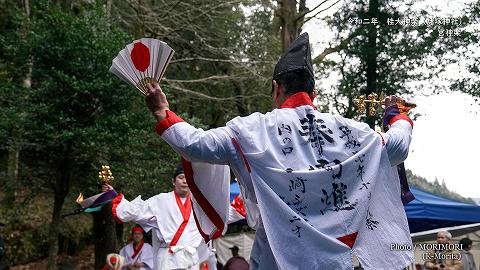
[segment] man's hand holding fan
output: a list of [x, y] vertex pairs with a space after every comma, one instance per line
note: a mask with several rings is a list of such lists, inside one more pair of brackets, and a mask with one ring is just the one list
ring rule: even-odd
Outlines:
[[157, 83], [152, 83], [154, 84], [147, 84], [148, 93], [146, 97], [146, 100], [147, 106], [154, 115], [156, 117], [157, 121], [160, 121], [166, 118], [166, 110], [168, 110], [169, 106], [167, 98], [165, 94]]

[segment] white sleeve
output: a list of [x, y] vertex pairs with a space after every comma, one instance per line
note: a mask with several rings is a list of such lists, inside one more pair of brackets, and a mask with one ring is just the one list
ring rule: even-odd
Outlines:
[[195, 162], [206, 162], [216, 164], [228, 165], [228, 162], [232, 143], [226, 127], [217, 128], [205, 131], [201, 129], [198, 129], [185, 122], [179, 122], [165, 130], [161, 136], [174, 150], [188, 160]]
[[122, 196], [121, 200], [119, 204], [114, 206], [113, 210], [114, 216], [123, 222], [134, 222], [142, 226], [145, 231], [149, 231], [152, 227], [157, 227], [156, 221], [156, 217], [147, 201], [142, 200], [141, 196], [139, 196], [133, 200], [129, 201]]
[[226, 229], [226, 223], [228, 219], [228, 214], [230, 182], [230, 170], [228, 165], [235, 150], [230, 134], [229, 128], [225, 127], [213, 129], [206, 131], [196, 128], [185, 122], [174, 113], [170, 111], [166, 111], [167, 117], [157, 123], [155, 130], [175, 151], [183, 157], [183, 165], [185, 172], [186, 179], [192, 195], [192, 201], [193, 211], [200, 231], [205, 240], [217, 237]]
[[119, 255], [120, 255], [124, 257], [128, 256], [126, 253], [126, 246], [125, 246], [119, 251]]
[[383, 137], [385, 141], [385, 145], [390, 162], [393, 167], [401, 163], [407, 158], [412, 137], [412, 126], [408, 121], [404, 120], [398, 120], [391, 125], [389, 130], [385, 133], [382, 133], [382, 137]]
[[154, 266], [153, 265], [153, 253], [152, 248], [150, 245], [146, 244], [143, 245], [141, 257], [139, 260], [140, 261], [147, 265], [142, 269], [152, 270]]
[[[124, 246], [121, 250], [120, 249], [119, 255], [125, 258], [125, 262], [128, 262], [129, 261], [128, 257], [129, 255], [127, 254], [126, 247], [129, 245]], [[122, 270], [128, 270], [128, 265], [126, 265], [122, 267]]]

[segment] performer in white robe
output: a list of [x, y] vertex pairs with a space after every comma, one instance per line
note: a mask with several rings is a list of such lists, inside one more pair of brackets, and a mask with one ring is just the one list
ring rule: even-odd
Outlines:
[[153, 262], [153, 253], [152, 246], [149, 244], [144, 242], [144, 230], [139, 226], [134, 226], [131, 231], [131, 235], [132, 241], [120, 250], [119, 254], [125, 258], [125, 266], [121, 269], [126, 270], [152, 270], [154, 265]]
[[[413, 123], [407, 116], [398, 113], [397, 103], [404, 103], [399, 97], [389, 97], [385, 101], [388, 113], [385, 122], [391, 128], [385, 133], [377, 133], [364, 124], [332, 114], [318, 112], [312, 102], [315, 96], [313, 68], [311, 62], [308, 34], [303, 34], [293, 43], [276, 65], [272, 82], [272, 97], [276, 109], [265, 114], [255, 113], [249, 116], [235, 118], [222, 127], [206, 131], [194, 128], [168, 109], [168, 101], [158, 84], [149, 85], [149, 93], [146, 98], [147, 105], [157, 119], [156, 132], [177, 152], [185, 158], [184, 167], [192, 197], [194, 212], [200, 232], [206, 241], [219, 236], [225, 230], [229, 214], [229, 182], [227, 177], [230, 167], [237, 177], [245, 206], [249, 225], [257, 231], [250, 266], [254, 269], [302, 269], [353, 269], [352, 254], [356, 254], [364, 269], [401, 269], [413, 262], [413, 251], [407, 248], [411, 243], [406, 216], [400, 197], [400, 185], [395, 166], [407, 158]], [[406, 249], [391, 249], [392, 244], [404, 245]]]
[[145, 201], [139, 196], [130, 202], [120, 193], [112, 202], [112, 211], [115, 219], [119, 222], [134, 222], [142, 226], [145, 231], [152, 231], [154, 270], [187, 269], [198, 270], [200, 264], [207, 261], [209, 270], [216, 269], [216, 258], [210, 247], [206, 245], [199, 233], [194, 221], [189, 191], [182, 168], [180, 166], [175, 172], [173, 179], [174, 191], [159, 194]]

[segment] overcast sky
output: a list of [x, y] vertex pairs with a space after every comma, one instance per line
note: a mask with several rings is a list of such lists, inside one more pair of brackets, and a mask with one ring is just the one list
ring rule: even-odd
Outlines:
[[[413, 98], [419, 107], [414, 110], [423, 115], [414, 122], [413, 140], [410, 149], [410, 154], [405, 164], [406, 168], [411, 169], [415, 174], [426, 177], [430, 182], [437, 178], [440, 182], [444, 180], [448, 188], [466, 197], [480, 198], [480, 177], [477, 171], [480, 167], [480, 106], [468, 95], [460, 93], [445, 93], [437, 95], [424, 96], [432, 90], [427, 88]], [[304, 30], [310, 34], [312, 44], [314, 48], [314, 56], [319, 54], [328, 44], [333, 35], [332, 31], [320, 20], [310, 20]], [[428, 8], [435, 7], [440, 11], [431, 15], [441, 17], [460, 15], [463, 5], [472, 0], [450, 1], [435, 1], [429, 0], [416, 2], [414, 7], [421, 8]], [[452, 67], [450, 72], [441, 78], [463, 76], [456, 67]], [[325, 15], [334, 13], [340, 7], [341, 2], [331, 9]], [[314, 7], [316, 1], [307, 1], [308, 7]], [[328, 57], [335, 58], [335, 54]], [[412, 86], [418, 82], [411, 82]], [[333, 77], [331, 83], [335, 83]]]

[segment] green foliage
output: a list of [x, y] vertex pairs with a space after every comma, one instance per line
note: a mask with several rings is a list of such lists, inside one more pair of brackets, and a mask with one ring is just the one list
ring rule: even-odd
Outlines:
[[[51, 211], [48, 206], [38, 204], [34, 205], [26, 204], [23, 202], [10, 208], [2, 207], [0, 209], [0, 214], [2, 221], [7, 225], [4, 229], [5, 233], [4, 235], [6, 243], [6, 251], [7, 257], [11, 263], [16, 264], [21, 263], [25, 263], [31, 260], [40, 259], [46, 256], [47, 245], [46, 241], [48, 232], [48, 226], [47, 226]], [[42, 211], [37, 210], [42, 209]]]
[[[383, 92], [387, 95], [397, 94], [403, 96], [414, 94], [408, 83], [414, 81], [426, 81], [435, 85], [435, 78], [441, 75], [447, 65], [456, 61], [448, 56], [462, 45], [460, 41], [463, 37], [451, 36], [440, 37], [440, 31], [454, 30], [457, 25], [428, 25], [424, 23], [413, 25], [403, 25], [399, 23], [387, 24], [388, 19], [400, 20], [417, 18], [421, 19], [435, 17], [435, 14], [428, 13], [424, 10], [417, 12], [412, 9], [411, 4], [403, 1], [389, 0], [368, 1], [358, 0], [344, 3], [340, 10], [325, 19], [328, 25], [334, 29], [335, 37], [331, 44], [338, 49], [339, 59], [326, 61], [320, 58], [315, 61], [322, 72], [320, 78], [327, 78], [332, 73], [340, 76], [338, 82], [333, 89], [321, 88], [323, 100], [331, 103], [338, 112], [349, 118], [357, 117], [353, 103], [353, 99], [362, 94], [370, 93], [374, 90], [378, 93]], [[376, 89], [367, 89], [367, 71], [369, 58], [372, 54], [376, 56], [376, 76], [370, 78], [376, 83]], [[378, 18], [378, 25], [351, 23], [349, 20]], [[375, 46], [369, 44], [369, 35], [374, 35], [376, 42]], [[378, 12], [370, 10], [374, 4], [378, 7]], [[467, 20], [463, 16], [454, 19]], [[414, 91], [421, 91], [419, 87]]]
[[[110, 162], [118, 183], [118, 188], [129, 196], [143, 195], [147, 197], [170, 189], [169, 181], [172, 169], [179, 159], [170, 148], [153, 133], [154, 119], [147, 111], [142, 96], [107, 71], [117, 52], [133, 39], [111, 22], [100, 8], [93, 7], [74, 16], [44, 2], [32, 7], [32, 16], [29, 20], [27, 33], [21, 32], [24, 20], [20, 15], [11, 16], [9, 24], [18, 26], [2, 37], [0, 63], [2, 80], [0, 84], [1, 98], [1, 149], [7, 150], [14, 144], [21, 146], [20, 178], [27, 188], [21, 197], [42, 198], [53, 193], [66, 195], [64, 212], [77, 208], [74, 201], [79, 191], [89, 194], [99, 193], [99, 184], [96, 173], [101, 164]], [[26, 209], [23, 204], [0, 210], [7, 211], [2, 217], [13, 216], [12, 220], [5, 218], [7, 224], [17, 224], [22, 233], [7, 240], [10, 260], [15, 264], [44, 257], [47, 250], [44, 242], [35, 242], [34, 235], [46, 240], [52, 211], [52, 199], [45, 199], [48, 204], [24, 216]], [[84, 218], [70, 217], [63, 220], [60, 226], [60, 234], [66, 239], [78, 243], [91, 231], [91, 221], [83, 222]], [[31, 88], [22, 86], [23, 79], [28, 71], [29, 60], [32, 64]], [[42, 222], [33, 224], [28, 217], [41, 218]], [[66, 172], [67, 178], [57, 178]], [[33, 204], [38, 206], [36, 199]]]
[[[28, 59], [29, 44], [25, 39], [25, 18], [13, 4], [8, 10], [6, 5], [0, 5], [0, 25], [2, 33], [0, 36], [0, 140], [3, 144], [0, 144], [0, 150], [4, 150], [16, 144], [20, 143], [17, 134], [23, 133], [22, 124], [25, 119], [25, 112], [17, 109], [23, 107], [25, 103], [24, 100], [26, 93], [21, 85], [24, 78], [23, 74], [27, 72], [26, 58]], [[3, 29], [11, 29], [11, 31], [3, 31]]]
[[450, 87], [451, 90], [463, 92], [473, 96], [477, 102], [479, 102], [480, 92], [480, 80], [478, 79], [480, 76], [480, 58], [478, 55], [478, 44], [480, 40], [480, 33], [471, 25], [478, 25], [480, 22], [480, 1], [475, 1], [468, 5], [465, 11], [464, 20], [465, 22], [462, 28], [462, 34], [460, 39], [456, 42], [460, 44], [462, 49], [455, 51], [455, 57], [461, 60], [462, 65], [458, 65], [463, 68], [461, 78], [455, 80]]
[[[7, 257], [12, 265], [23, 264], [28, 262], [45, 258], [48, 250], [47, 242], [49, 226], [52, 213], [52, 198], [44, 194], [35, 194], [31, 196], [22, 196], [16, 199], [12, 207], [0, 207], [0, 213], [1, 221], [5, 224], [5, 228], [1, 232], [7, 244], [6, 247]], [[61, 237], [69, 241], [65, 244], [80, 246], [90, 240], [92, 232], [92, 221], [90, 215], [77, 215], [64, 220], [64, 223], [60, 230]], [[75, 193], [67, 198], [72, 201], [75, 199]]]
[[[267, 111], [270, 107], [270, 80], [274, 61], [278, 58], [278, 38], [271, 27], [271, 17], [273, 10], [270, 2], [264, 1], [260, 4], [255, 1], [229, 2], [207, 1], [155, 1], [142, 3], [144, 9], [139, 9], [124, 1], [114, 1], [112, 16], [119, 19], [124, 27], [137, 37], [144, 36], [158, 38], [165, 41], [175, 49], [174, 57], [166, 73], [166, 79], [163, 87], [169, 97], [172, 110], [184, 112], [201, 119], [209, 127], [220, 126], [235, 116], [248, 114], [255, 111]], [[248, 15], [244, 14], [245, 9], [253, 13]]]
[[[15, 265], [46, 256], [46, 242], [34, 242], [31, 236], [36, 235], [47, 241], [53, 201], [51, 194], [62, 194], [66, 196], [62, 212], [68, 212], [78, 207], [74, 202], [79, 191], [88, 196], [98, 193], [100, 184], [96, 174], [101, 164], [110, 164], [115, 178], [114, 187], [131, 199], [140, 194], [145, 198], [170, 190], [172, 172], [179, 162], [179, 156], [153, 132], [155, 121], [145, 107], [143, 98], [132, 88], [108, 72], [112, 59], [133, 37], [121, 29], [105, 13], [101, 6], [91, 5], [80, 5], [72, 12], [46, 1], [40, 1], [31, 6], [31, 16], [27, 19], [19, 7], [0, 9], [0, 13], [9, 15], [0, 19], [0, 25], [10, 29], [1, 37], [0, 52], [0, 89], [1, 93], [0, 154], [4, 156], [13, 145], [20, 148], [20, 168], [21, 194], [10, 208], [0, 208], [1, 216], [13, 216], [5, 220], [9, 232], [14, 231], [13, 224], [18, 224], [23, 233], [7, 238], [10, 259]], [[224, 27], [222, 31], [208, 40], [211, 46], [201, 46], [202, 40], [192, 32], [186, 30], [179, 33], [181, 40], [171, 40], [172, 45], [177, 49], [177, 57], [205, 56], [211, 58], [228, 58], [228, 52], [212, 48], [212, 46], [224, 47], [231, 42], [249, 43], [236, 32], [240, 27], [243, 13], [227, 5], [219, 8], [223, 15], [229, 18], [236, 28]], [[163, 85], [173, 107], [181, 103], [182, 117], [196, 126], [206, 129], [223, 123], [226, 118], [215, 110], [216, 106], [196, 100], [193, 104], [189, 96], [179, 95], [177, 90], [169, 85]], [[227, 76], [246, 70], [243, 66], [221, 61], [217, 63], [202, 62], [171, 65], [171, 78], [189, 79], [198, 76], [211, 76], [220, 70]], [[89, 214], [62, 219], [59, 229], [61, 238], [76, 245], [80, 245], [91, 236], [91, 219]], [[253, 88], [248, 91], [255, 92], [258, 80], [250, 80], [251, 76], [236, 81], [196, 83], [198, 91], [217, 96], [229, 96], [234, 83], [244, 82]], [[244, 106], [244, 114], [254, 109], [227, 98], [221, 108], [233, 116], [237, 114], [234, 108]], [[221, 19], [216, 18], [214, 23], [203, 21], [198, 24], [211, 30], [221, 24]], [[17, 201], [26, 199], [38, 208], [29, 212]], [[23, 81], [28, 75], [31, 67], [31, 87], [24, 86]], [[259, 51], [252, 46], [248, 46], [252, 54]], [[233, 39], [224, 36], [227, 32], [231, 35], [237, 34]], [[39, 220], [39, 222], [29, 222], [29, 218]], [[266, 67], [265, 63], [259, 62], [259, 66]], [[38, 203], [41, 198], [45, 203]]]

